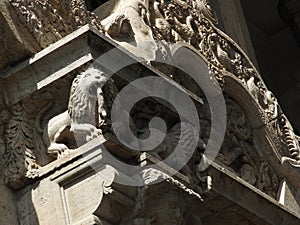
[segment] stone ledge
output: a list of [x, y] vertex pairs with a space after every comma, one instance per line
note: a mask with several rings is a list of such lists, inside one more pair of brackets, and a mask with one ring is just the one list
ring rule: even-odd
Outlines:
[[[82, 28], [57, 42], [28, 59], [20, 63], [11, 69], [2, 74], [3, 79], [1, 81], [1, 85], [5, 87], [4, 94], [2, 101], [4, 102], [6, 107], [8, 107], [16, 103], [32, 93], [53, 82], [77, 68], [92, 60], [92, 55], [88, 45], [87, 44], [89, 27], [87, 26], [82, 27]], [[60, 60], [64, 55], [64, 61]]]
[[255, 214], [259, 217], [264, 219], [271, 224], [276, 225], [295, 225], [299, 224], [300, 215], [295, 214], [292, 210], [282, 205], [277, 201], [261, 191], [246, 182], [228, 170], [221, 166], [213, 162], [209, 170], [213, 178], [213, 190], [246, 209]]

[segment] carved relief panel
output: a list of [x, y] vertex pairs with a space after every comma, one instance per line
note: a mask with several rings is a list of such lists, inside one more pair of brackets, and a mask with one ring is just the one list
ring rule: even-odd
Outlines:
[[23, 1], [15, 0], [11, 0], [7, 3], [11, 8], [13, 13], [20, 19], [20, 23], [24, 24], [36, 42], [40, 48], [39, 50], [45, 48], [69, 34], [85, 24], [90, 24], [101, 32], [103, 30], [97, 17], [94, 13], [88, 11], [84, 0], [69, 0], [65, 1], [49, 0], [39, 0], [35, 1], [27, 0]]
[[259, 144], [253, 136], [255, 131], [251, 127], [249, 121], [242, 109], [233, 99], [226, 97], [227, 115], [227, 129], [223, 145], [217, 159], [219, 161], [235, 173], [244, 180], [266, 193], [274, 198], [277, 198], [277, 193], [279, 186], [279, 179], [268, 162]]

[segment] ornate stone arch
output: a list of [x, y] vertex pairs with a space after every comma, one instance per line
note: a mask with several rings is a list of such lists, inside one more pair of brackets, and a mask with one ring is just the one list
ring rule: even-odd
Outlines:
[[[255, 96], [247, 90], [247, 84], [243, 83], [232, 74], [226, 71], [220, 71], [223, 78], [219, 81], [222, 87], [222, 91], [225, 97], [227, 112], [227, 129], [224, 142], [216, 160], [252, 185], [265, 192], [276, 199], [280, 181], [284, 174], [276, 175], [280, 172], [274, 170], [281, 159], [279, 155], [274, 152], [272, 144], [267, 136], [260, 137], [262, 132], [269, 133], [267, 125], [269, 121], [265, 114], [265, 112], [259, 104]], [[180, 63], [185, 63], [193, 62], [189, 66], [193, 68], [195, 61], [188, 59], [184, 60], [184, 55], [180, 56], [180, 49], [185, 48], [189, 49], [195, 53], [195, 57], [198, 57], [199, 64], [197, 65], [197, 69], [201, 68], [200, 76], [208, 76], [214, 79], [213, 75], [209, 69], [209, 61], [195, 49], [184, 43], [177, 43], [171, 49], [172, 58]], [[207, 141], [209, 137], [200, 137]], [[190, 91], [200, 92], [194, 89]], [[218, 82], [216, 78], [214, 82]], [[188, 84], [191, 84], [191, 79]], [[204, 110], [208, 109], [204, 107]]]

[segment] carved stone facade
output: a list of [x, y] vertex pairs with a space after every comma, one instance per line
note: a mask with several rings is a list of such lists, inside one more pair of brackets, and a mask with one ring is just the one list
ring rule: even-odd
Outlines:
[[[300, 224], [300, 196], [297, 191], [300, 187], [300, 138], [294, 132], [289, 120], [283, 113], [275, 96], [268, 89], [259, 73], [243, 50], [229, 37], [218, 28], [218, 19], [208, 0], [121, 0], [97, 1], [100, 6], [92, 12], [87, 10], [88, 0], [41, 0], [35, 1], [7, 0], [0, 4], [0, 26], [8, 27], [4, 33], [12, 42], [1, 37], [0, 43], [5, 43], [4, 50], [16, 48], [23, 54], [10, 54], [6, 61], [0, 62], [0, 157], [0, 196], [4, 193], [5, 203], [0, 203], [0, 224], [45, 225], [60, 224], [147, 225], [174, 224], [183, 225], [216, 224]], [[180, 66], [180, 62], [191, 69], [198, 68], [197, 76], [205, 78], [217, 91], [204, 88]], [[212, 111], [211, 101], [221, 97], [226, 109], [224, 119], [218, 116], [216, 125], [216, 112]], [[217, 147], [218, 138], [223, 140], [214, 158], [209, 151], [211, 145]], [[190, 59], [181, 54], [185, 50], [191, 51]], [[142, 79], [147, 80], [146, 85], [135, 85]], [[189, 108], [189, 103], [181, 94], [189, 98], [194, 107]], [[0, 59], [5, 57], [5, 51], [0, 50]], [[153, 95], [152, 90], [159, 90], [161, 94]], [[140, 94], [143, 98], [131, 104]], [[126, 99], [119, 97], [125, 92]]]

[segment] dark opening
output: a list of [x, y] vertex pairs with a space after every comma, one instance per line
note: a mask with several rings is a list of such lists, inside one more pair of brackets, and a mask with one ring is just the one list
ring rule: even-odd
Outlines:
[[92, 11], [99, 7], [101, 5], [109, 1], [110, 0], [85, 0], [87, 8], [89, 11]]

